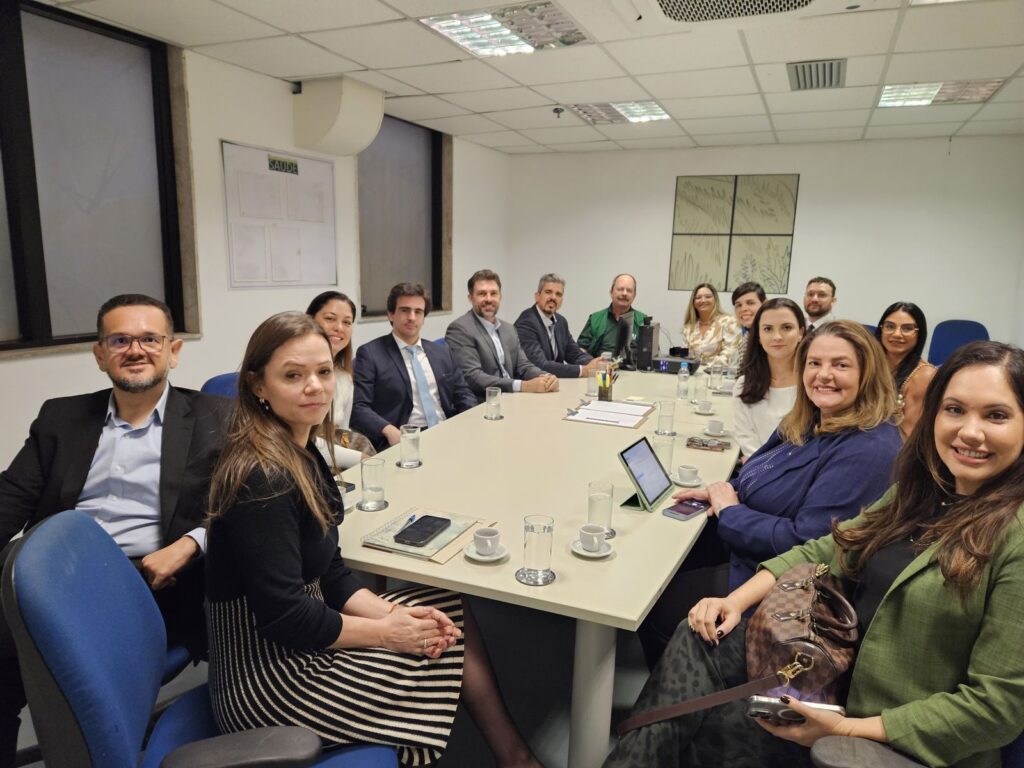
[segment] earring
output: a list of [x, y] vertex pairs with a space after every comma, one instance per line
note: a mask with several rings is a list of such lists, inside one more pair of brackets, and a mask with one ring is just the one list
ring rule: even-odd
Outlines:
[[271, 409], [269, 403], [263, 398], [258, 398], [259, 405], [265, 413], [271, 413]]

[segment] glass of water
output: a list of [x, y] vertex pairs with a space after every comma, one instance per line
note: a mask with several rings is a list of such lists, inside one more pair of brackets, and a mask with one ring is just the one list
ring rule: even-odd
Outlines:
[[500, 399], [501, 391], [500, 387], [487, 387], [485, 391], [486, 395], [484, 418], [488, 420], [501, 420], [503, 417], [501, 413], [501, 403]]
[[421, 466], [422, 462], [420, 458], [420, 426], [404, 425], [401, 427], [400, 454], [400, 458], [397, 464], [400, 468], [415, 468]]
[[723, 367], [719, 365], [713, 365], [709, 370], [709, 387], [716, 392], [722, 388], [723, 378]]
[[605, 529], [605, 539], [615, 538], [616, 532], [611, 526], [613, 507], [613, 483], [605, 481], [591, 481], [588, 485], [588, 523], [598, 525]]
[[388, 508], [388, 503], [385, 499], [384, 484], [384, 472], [385, 462], [383, 458], [375, 457], [369, 457], [361, 460], [361, 473], [362, 497], [356, 506], [359, 510], [374, 512]]
[[673, 464], [674, 437], [670, 436], [663, 436], [655, 434], [652, 441], [652, 446], [655, 454], [667, 472], [671, 472]]
[[586, 397], [595, 398], [598, 396], [598, 382], [599, 366], [595, 366], [595, 368], [591, 369], [587, 377], [587, 382]]
[[659, 435], [674, 436], [676, 433], [674, 429], [674, 422], [675, 400], [660, 400], [658, 403], [658, 422], [655, 434]]
[[529, 515], [524, 518], [524, 554], [523, 567], [516, 571], [515, 576], [517, 581], [530, 586], [544, 586], [554, 581], [556, 573], [550, 568], [553, 537], [554, 521], [552, 517], [543, 515]]

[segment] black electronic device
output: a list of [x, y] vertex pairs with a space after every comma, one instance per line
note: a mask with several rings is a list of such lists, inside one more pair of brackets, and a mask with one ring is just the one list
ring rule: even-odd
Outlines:
[[619, 367], [624, 370], [635, 370], [633, 342], [632, 315], [625, 315], [620, 317], [617, 323], [617, 333], [614, 356], [620, 360]]
[[660, 323], [653, 323], [651, 317], [646, 317], [643, 325], [638, 329], [636, 359], [636, 369], [643, 371], [651, 371], [654, 367], [654, 361], [658, 351], [660, 327]]
[[[747, 714], [751, 718], [763, 719], [775, 725], [792, 725], [804, 723], [805, 718], [779, 699], [770, 697], [754, 695], [747, 698], [748, 705]], [[807, 706], [819, 710], [833, 712], [841, 716], [845, 716], [845, 710], [842, 706], [825, 704], [814, 702], [803, 702]]]
[[688, 499], [678, 502], [662, 511], [664, 515], [676, 519], [685, 521], [701, 515], [706, 515], [707, 510], [710, 506], [709, 503], [695, 499]]
[[394, 535], [394, 542], [409, 546], [424, 546], [452, 524], [450, 519], [431, 515], [424, 515], [403, 528]]

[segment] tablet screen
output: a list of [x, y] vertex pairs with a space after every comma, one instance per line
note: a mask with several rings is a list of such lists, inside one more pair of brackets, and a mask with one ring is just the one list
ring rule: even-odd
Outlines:
[[621, 452], [622, 460], [645, 498], [648, 506], [653, 505], [672, 485], [671, 481], [646, 438], [643, 438]]

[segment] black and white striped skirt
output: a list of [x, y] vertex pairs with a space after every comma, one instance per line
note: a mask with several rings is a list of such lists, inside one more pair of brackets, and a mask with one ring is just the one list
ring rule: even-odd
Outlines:
[[[373, 743], [397, 746], [400, 763], [410, 766], [429, 765], [439, 758], [446, 745], [459, 700], [464, 656], [462, 639], [436, 659], [377, 648], [352, 649], [292, 650], [260, 637], [255, 628], [255, 619], [244, 598], [209, 604], [210, 658], [210, 684], [215, 720], [223, 733], [273, 725], [298, 725], [318, 734], [326, 746], [354, 743]], [[381, 597], [404, 606], [432, 606], [446, 613], [458, 627], [462, 628], [462, 604], [459, 594], [428, 587], [415, 587], [388, 592]], [[308, 595], [323, 600], [318, 581], [305, 586]]]

